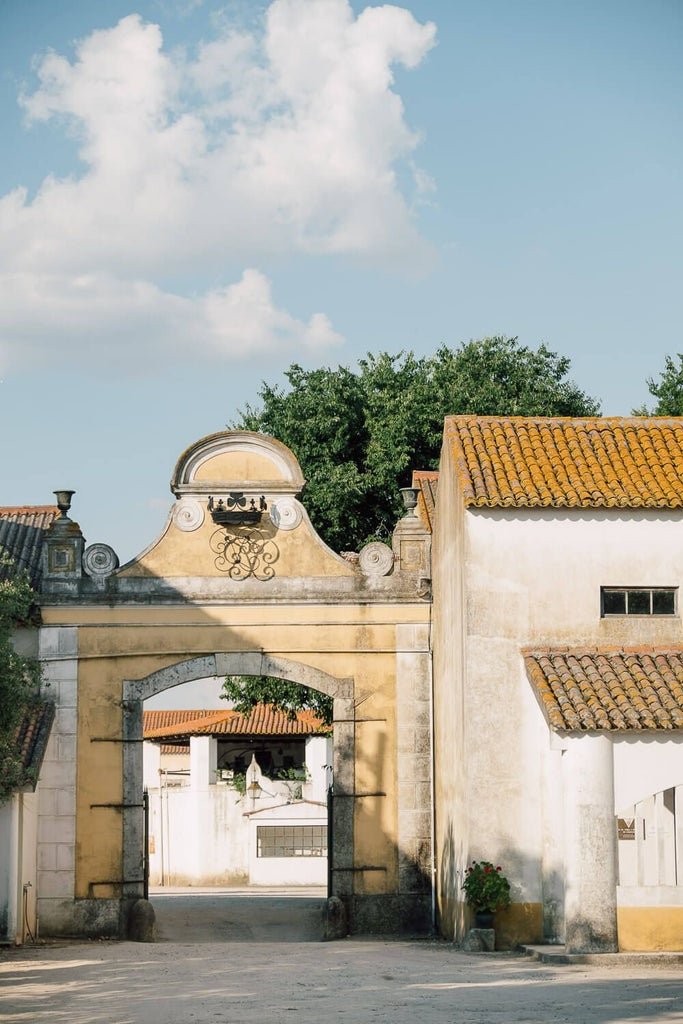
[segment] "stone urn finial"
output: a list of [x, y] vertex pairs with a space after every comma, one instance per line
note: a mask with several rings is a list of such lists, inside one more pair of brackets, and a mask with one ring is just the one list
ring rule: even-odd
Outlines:
[[61, 514], [61, 517], [64, 521], [69, 519], [68, 513], [71, 507], [71, 500], [75, 490], [64, 489], [54, 491], [57, 500], [57, 504]]
[[405, 487], [399, 489], [406, 509], [406, 517], [416, 517], [415, 509], [418, 502], [418, 497], [420, 489], [415, 487]]

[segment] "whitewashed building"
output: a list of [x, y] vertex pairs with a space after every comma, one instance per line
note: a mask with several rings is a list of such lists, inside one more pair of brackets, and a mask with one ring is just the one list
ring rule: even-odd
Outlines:
[[151, 886], [178, 885], [326, 886], [327, 882], [327, 792], [332, 761], [332, 740], [321, 721], [308, 712], [299, 712], [293, 719], [269, 706], [258, 706], [248, 717], [233, 711], [145, 711], [144, 782], [149, 801], [149, 877]]
[[422, 485], [433, 520], [434, 650], [434, 716], [436, 880], [440, 929], [447, 936], [461, 939], [470, 922], [462, 891], [464, 872], [474, 858], [500, 865], [512, 884], [513, 906], [496, 917], [500, 944], [535, 941], [564, 942], [569, 950], [683, 949], [683, 634], [679, 593], [683, 579], [683, 424], [680, 420], [479, 418], [457, 416], [446, 420], [435, 513], [429, 502], [433, 480]]
[[[18, 724], [13, 739], [16, 755], [30, 783], [14, 790], [4, 802], [0, 802], [0, 943], [20, 944], [38, 934], [37, 895], [46, 865], [38, 851], [39, 839], [52, 827], [43, 810], [49, 806], [56, 817], [66, 805], [69, 798], [64, 793], [38, 782], [44, 759], [54, 764], [62, 757], [68, 760], [73, 737], [64, 735], [64, 717], [56, 723], [50, 688], [60, 684], [46, 676], [44, 682], [47, 701], [26, 710]], [[9, 562], [0, 561], [0, 581], [11, 577], [15, 571], [25, 572], [34, 589], [40, 587], [40, 562], [44, 534], [59, 513], [55, 506], [23, 506], [0, 507], [0, 556], [8, 556]], [[15, 648], [24, 656], [35, 657], [38, 652], [38, 633], [36, 621], [17, 628], [14, 637]], [[54, 867], [73, 861], [73, 838], [58, 830], [53, 833], [57, 840], [54, 852]]]

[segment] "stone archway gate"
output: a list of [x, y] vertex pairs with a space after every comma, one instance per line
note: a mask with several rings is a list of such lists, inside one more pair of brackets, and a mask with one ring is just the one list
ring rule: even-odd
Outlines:
[[78, 525], [69, 518], [69, 495], [44, 544], [40, 644], [45, 685], [58, 708], [40, 784], [38, 909], [42, 934], [125, 934], [130, 905], [142, 895], [142, 700], [164, 688], [193, 679], [226, 674], [271, 674], [315, 687], [334, 697], [335, 759], [335, 835], [332, 892], [345, 902], [352, 932], [427, 932], [432, 924], [431, 699], [429, 533], [412, 511], [397, 523], [391, 547], [371, 543], [355, 559], [341, 558], [319, 539], [298, 499], [305, 482], [290, 449], [269, 437], [246, 432], [222, 432], [195, 442], [178, 460], [170, 486], [176, 498], [161, 536], [134, 560], [119, 568], [114, 551], [102, 543], [87, 548]]

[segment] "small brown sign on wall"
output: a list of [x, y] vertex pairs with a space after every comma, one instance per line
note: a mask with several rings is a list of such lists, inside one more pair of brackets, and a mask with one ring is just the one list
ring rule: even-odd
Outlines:
[[617, 820], [618, 840], [635, 840], [635, 818], [623, 819], [625, 818], [618, 818]]

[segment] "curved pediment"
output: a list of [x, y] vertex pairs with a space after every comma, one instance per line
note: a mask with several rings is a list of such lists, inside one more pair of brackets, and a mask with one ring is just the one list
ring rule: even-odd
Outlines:
[[194, 443], [179, 457], [171, 481], [171, 490], [178, 498], [187, 495], [203, 497], [226, 491], [249, 491], [298, 496], [306, 483], [296, 457], [284, 444], [266, 435], [245, 431], [226, 431], [207, 436]]

